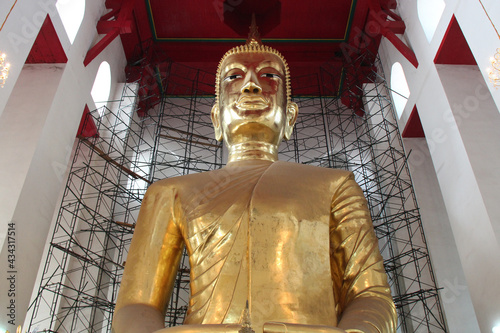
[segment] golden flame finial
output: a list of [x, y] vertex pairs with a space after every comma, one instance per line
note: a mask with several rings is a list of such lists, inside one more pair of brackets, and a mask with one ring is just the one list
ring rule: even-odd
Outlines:
[[261, 39], [260, 38], [260, 34], [258, 31], [258, 27], [256, 23], [256, 20], [255, 13], [252, 14], [252, 19], [250, 27], [249, 26], [250, 29], [248, 37], [247, 42], [246, 44], [253, 45], [262, 45]]

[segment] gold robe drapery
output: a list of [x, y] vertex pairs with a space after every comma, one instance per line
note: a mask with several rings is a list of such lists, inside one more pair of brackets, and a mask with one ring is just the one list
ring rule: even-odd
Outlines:
[[143, 202], [128, 258], [119, 303], [116, 308], [130, 304], [147, 304], [164, 311], [169, 298], [183, 246], [187, 247], [191, 268], [191, 298], [185, 324], [206, 324], [239, 323], [248, 299], [252, 328], [261, 333], [263, 322], [272, 321], [317, 325], [337, 326], [369, 332], [395, 332], [395, 312], [381, 257], [364, 196], [350, 172], [291, 163], [253, 160], [234, 162], [219, 170], [158, 181], [149, 188]]

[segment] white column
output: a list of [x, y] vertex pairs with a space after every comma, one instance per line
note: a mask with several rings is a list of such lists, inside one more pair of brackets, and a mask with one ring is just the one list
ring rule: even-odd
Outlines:
[[[478, 70], [460, 69], [456, 66], [449, 66], [438, 70], [430, 68], [417, 101], [417, 105], [448, 215], [475, 312], [482, 332], [490, 332], [500, 319], [500, 279], [500, 260], [498, 260], [500, 249], [497, 236], [499, 219], [498, 208], [492, 204], [496, 199], [492, 189], [498, 186], [498, 166], [500, 138], [498, 136], [500, 125], [497, 112], [491, 97], [485, 98], [485, 83]], [[466, 105], [470, 107], [471, 111], [466, 111]], [[492, 127], [497, 126], [493, 132]]]
[[[65, 182], [65, 173], [85, 104], [93, 107], [90, 92], [99, 64], [105, 59], [111, 64], [113, 83], [124, 81], [124, 69], [126, 62], [119, 37], [114, 41], [87, 67], [83, 67], [83, 60], [87, 51], [93, 44], [97, 34], [94, 26], [104, 10], [104, 1], [88, 1], [84, 19], [76, 40], [71, 46], [54, 6], [55, 0], [27, 0], [18, 2], [0, 35], [0, 41], [4, 50], [13, 60], [12, 70], [6, 86], [0, 92], [0, 152], [2, 159], [0, 170], [2, 177], [0, 196], [0, 322], [0, 329], [15, 331], [16, 326], [23, 324], [33, 290], [38, 288], [36, 281], [39, 267], [45, 259], [44, 248], [51, 233], [50, 226], [58, 209], [60, 194]], [[26, 66], [20, 71], [46, 14], [49, 13], [68, 58], [67, 64]], [[15, 273], [8, 273], [8, 224], [15, 221], [16, 233]], [[7, 279], [11, 274], [15, 275], [15, 296], [9, 297], [10, 283]], [[10, 301], [15, 302], [15, 316], [14, 325], [9, 324]]]
[[408, 162], [410, 169], [414, 188], [417, 198], [425, 234], [433, 268], [436, 279], [441, 301], [446, 318], [448, 327], [450, 332], [480, 332], [456, 245], [434, 167], [432, 163], [430, 152], [425, 138], [405, 138], [404, 143], [406, 151], [409, 156]]
[[[0, 215], [2, 219], [2, 231], [9, 232], [9, 237], [1, 237], [0, 268], [0, 296], [1, 301], [0, 323], [21, 324], [26, 310], [26, 299], [22, 300], [21, 294], [26, 287], [25, 282], [35, 276], [54, 207], [49, 192], [59, 188], [57, 183], [46, 183], [40, 167], [40, 157], [35, 156], [40, 138], [43, 134], [49, 111], [65, 66], [37, 65], [27, 65], [19, 77], [15, 88], [0, 119], [0, 151], [3, 157], [0, 166], [0, 173], [3, 179], [0, 188]], [[35, 175], [31, 180], [26, 176], [31, 173]], [[51, 148], [58, 151], [58, 144]], [[9, 324], [8, 328], [12, 330], [15, 326]], [[27, 219], [23, 218], [27, 214], [32, 215]], [[9, 311], [5, 311], [6, 307], [10, 307]], [[53, 174], [55, 170], [48, 170]]]

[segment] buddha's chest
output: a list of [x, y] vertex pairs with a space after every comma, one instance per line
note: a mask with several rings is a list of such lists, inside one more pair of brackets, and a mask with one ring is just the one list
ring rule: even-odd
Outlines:
[[241, 186], [227, 186], [214, 191], [211, 196], [200, 202], [187, 217], [184, 229], [188, 250], [196, 262], [202, 262], [198, 257], [208, 258], [227, 254], [231, 251], [242, 251], [251, 255], [256, 266], [267, 267], [284, 267], [284, 265], [307, 265], [307, 258], [328, 256], [329, 248], [329, 240], [331, 193], [317, 190], [313, 184], [290, 183], [279, 177], [265, 177], [255, 184], [241, 184]]
[[219, 182], [215, 188], [205, 188], [203, 199], [193, 199], [193, 195], [183, 197], [185, 211], [184, 236], [190, 258], [191, 272], [191, 304], [187, 323], [224, 323], [239, 322], [247, 300], [250, 306], [252, 321], [258, 326], [267, 320], [278, 320], [311, 324], [336, 324], [335, 303], [333, 299], [330, 259], [330, 213], [333, 188], [323, 179], [302, 179], [300, 174], [290, 175], [277, 167], [254, 175], [230, 175], [227, 182]]

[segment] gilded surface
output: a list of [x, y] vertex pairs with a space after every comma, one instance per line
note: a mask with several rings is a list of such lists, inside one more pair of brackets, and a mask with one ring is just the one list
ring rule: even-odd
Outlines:
[[[113, 327], [116, 332], [244, 332], [249, 329], [260, 332], [395, 332], [395, 311], [366, 203], [361, 190], [350, 172], [277, 161], [277, 147], [282, 138], [290, 135], [297, 115], [297, 106], [286, 99], [285, 64], [274, 52], [235, 52], [225, 57], [220, 66], [221, 70], [219, 102], [213, 107], [212, 116], [217, 137], [224, 138], [230, 152], [228, 165], [220, 170], [163, 180], [152, 185], [145, 196], [131, 246], [116, 308]], [[191, 296], [185, 326], [164, 329], [163, 318], [184, 245], [189, 253], [191, 272]], [[248, 304], [248, 322], [241, 322]]]

